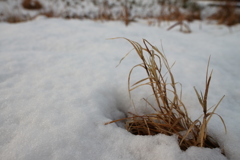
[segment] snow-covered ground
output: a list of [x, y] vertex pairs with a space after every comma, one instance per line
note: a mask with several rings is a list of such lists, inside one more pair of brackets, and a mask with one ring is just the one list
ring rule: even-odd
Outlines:
[[[223, 160], [227, 158], [233, 160], [240, 160], [240, 145], [240, 92], [240, 76], [239, 72], [240, 64], [240, 26], [233, 27], [231, 32], [224, 26], [218, 26], [201, 22], [202, 29], [199, 29], [200, 22], [195, 22], [190, 25], [193, 33], [189, 34], [183, 34], [176, 28], [170, 31], [166, 31], [168, 25], [163, 23], [161, 27], [154, 26], [150, 27], [143, 21], [132, 23], [127, 27], [121, 22], [101, 22], [55, 19], [47, 19], [40, 17], [33, 21], [15, 24], [0, 23], [0, 160], [64, 160], [68, 159], [75, 160], [172, 160]], [[226, 158], [221, 154], [219, 149], [212, 149], [193, 147], [184, 152], [180, 150], [175, 136], [168, 136], [160, 134], [155, 136], [135, 136], [128, 132], [122, 127], [122, 123], [105, 125], [103, 123], [125, 117], [126, 112], [132, 109], [128, 95], [127, 86], [128, 73], [132, 66], [140, 62], [134, 51], [123, 61], [119, 67], [115, 67], [123, 56], [133, 47], [124, 40], [106, 40], [115, 37], [125, 37], [140, 42], [144, 38], [161, 49], [161, 43], [170, 63], [176, 62], [173, 71], [176, 80], [182, 83], [183, 89], [183, 100], [193, 120], [199, 117], [202, 112], [192, 86], [203, 90], [208, 57], [211, 55], [211, 63], [210, 68], [214, 69], [209, 98], [209, 106], [215, 105], [222, 96], [227, 95], [216, 112], [224, 118], [229, 133], [225, 134], [220, 118], [214, 117], [209, 125], [209, 134], [216, 138], [226, 153]], [[148, 112], [141, 98], [149, 96], [150, 92], [143, 88], [134, 93], [133, 97], [136, 104], [142, 112]], [[144, 72], [134, 72], [133, 80], [145, 77]]]

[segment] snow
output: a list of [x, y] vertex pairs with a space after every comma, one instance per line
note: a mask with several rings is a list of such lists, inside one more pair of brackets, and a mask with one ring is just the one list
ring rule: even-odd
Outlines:
[[[238, 125], [240, 121], [240, 90], [239, 72], [240, 50], [239, 40], [240, 32], [240, 25], [233, 27], [230, 32], [227, 27], [201, 22], [195, 22], [190, 25], [193, 32], [189, 34], [180, 33], [177, 27], [170, 31], [165, 30], [170, 26], [165, 22], [160, 27], [147, 25], [146, 21], [139, 21], [126, 27], [123, 22], [107, 22], [103, 23], [85, 20], [81, 21], [77, 20], [47, 19], [43, 17], [39, 17], [32, 21], [16, 24], [0, 23], [0, 136], [0, 159], [9, 160], [51, 160], [80, 159], [97, 160], [157, 160], [161, 159], [170, 160], [203, 160], [207, 159], [223, 160], [227, 159], [236, 160], [240, 159], [239, 147], [240, 141], [240, 129]], [[137, 55], [133, 52], [116, 68], [120, 60], [133, 47], [124, 40], [107, 40], [114, 37], [125, 37], [140, 42], [144, 38], [161, 49], [161, 43], [170, 63], [176, 62], [173, 70], [176, 80], [182, 83], [183, 89], [183, 100], [193, 120], [199, 117], [202, 111], [194, 92], [193, 87], [203, 90], [207, 60], [211, 54], [211, 63], [210, 68], [214, 69], [209, 98], [209, 106], [215, 105], [222, 96], [227, 95], [216, 112], [224, 118], [229, 133], [225, 134], [220, 119], [214, 116], [209, 126], [209, 133], [220, 142], [226, 153], [226, 158], [221, 154], [220, 149], [211, 149], [195, 147], [191, 147], [186, 151], [181, 151], [179, 147], [175, 136], [168, 136], [160, 134], [155, 136], [136, 136], [124, 130], [122, 122], [104, 125], [104, 123], [124, 117], [127, 112], [132, 109], [128, 95], [127, 86], [128, 71], [139, 62]], [[133, 93], [134, 100], [141, 112], [148, 112], [141, 98], [149, 96], [146, 88]], [[133, 81], [145, 76], [143, 72], [134, 72]], [[198, 29], [201, 23], [202, 29]]]

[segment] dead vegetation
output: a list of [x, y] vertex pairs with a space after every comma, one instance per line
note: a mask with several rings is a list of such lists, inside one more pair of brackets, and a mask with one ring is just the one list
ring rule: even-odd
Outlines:
[[22, 3], [23, 8], [31, 10], [38, 10], [43, 8], [42, 4], [38, 1], [36, 0], [24, 0]]
[[[206, 72], [205, 87], [205, 92], [198, 92], [196, 88], [194, 87], [197, 97], [203, 111], [203, 115], [196, 120], [192, 121], [188, 114], [187, 109], [182, 101], [182, 92], [177, 90], [179, 83], [175, 81], [174, 75], [172, 74], [171, 69], [173, 65], [169, 65], [168, 61], [165, 55], [152, 45], [147, 40], [143, 39], [143, 47], [138, 43], [125, 38], [123, 39], [127, 40], [133, 46], [142, 62], [141, 64], [137, 64], [130, 70], [128, 80], [128, 89], [131, 100], [131, 91], [132, 91], [143, 86], [149, 86], [153, 92], [148, 94], [153, 95], [156, 106], [147, 99], [143, 98], [148, 106], [153, 109], [153, 114], [139, 115], [136, 113], [128, 113], [128, 117], [110, 122], [106, 123], [107, 124], [125, 120], [125, 126], [128, 131], [136, 135], [154, 135], [159, 133], [171, 136], [172, 135], [177, 135], [180, 148], [184, 151], [191, 146], [214, 148], [219, 147], [219, 145], [215, 139], [207, 134], [207, 127], [210, 120], [213, 115], [217, 115], [222, 122], [226, 132], [226, 127], [224, 121], [221, 116], [215, 113], [215, 111], [224, 97], [224, 95], [217, 104], [213, 108], [208, 108], [207, 104], [209, 88], [212, 76], [212, 70], [209, 74], [209, 69], [210, 57], [209, 59]], [[132, 84], [131, 81], [132, 72], [137, 68], [143, 68], [146, 72], [146, 77]], [[137, 110], [137, 106], [132, 106], [136, 108]]]
[[232, 26], [236, 24], [240, 23], [240, 13], [238, 9], [237, 11], [236, 5], [237, 7], [237, 2], [225, 1], [225, 3], [223, 5], [219, 6], [217, 12], [208, 17], [208, 19], [212, 20], [216, 20], [218, 24], [223, 24], [228, 26]]
[[[22, 0], [20, 9], [18, 6], [19, 13], [14, 15], [8, 11], [13, 12], [11, 8], [7, 11], [1, 11], [0, 17], [0, 21], [6, 21], [12, 23], [27, 21], [31, 20], [40, 15], [44, 15], [48, 17], [60, 17], [68, 19], [92, 19], [96, 21], [106, 21], [119, 20], [124, 22], [126, 26], [136, 21], [137, 18], [143, 19], [147, 19], [149, 25], [156, 25], [161, 26], [161, 23], [164, 22], [174, 21], [175, 23], [171, 26], [168, 27], [168, 30], [179, 26], [179, 31], [186, 33], [191, 33], [191, 30], [189, 26], [189, 22], [196, 20], [202, 20], [201, 14], [203, 7], [194, 2], [187, 0], [183, 0], [179, 1], [175, 0], [172, 1], [168, 0], [161, 0], [157, 2], [153, 5], [159, 5], [160, 7], [159, 13], [153, 13], [154, 11], [148, 9], [152, 6], [145, 6], [139, 2], [124, 0], [122, 0], [115, 4], [111, 3], [107, 0], [102, 1], [90, 0], [88, 3], [95, 7], [95, 10], [91, 11], [85, 13], [86, 8], [83, 4], [86, 0], [78, 1], [72, 3], [72, 1], [64, 0], [60, 3], [63, 3], [62, 7], [60, 11], [56, 11], [56, 7], [53, 5], [60, 5], [53, 2], [56, 1], [49, 2], [48, 7], [43, 2], [36, 0]], [[213, 20], [217, 20], [218, 24], [223, 24], [228, 26], [232, 26], [236, 24], [240, 23], [240, 12], [236, 8], [236, 2], [232, 2], [226, 1], [224, 5], [219, 6], [219, 10], [207, 18]], [[133, 11], [140, 8], [143, 10], [148, 10], [145, 14], [142, 15]], [[28, 11], [21, 10], [21, 7]], [[34, 10], [34, 14], [30, 13]], [[50, 3], [53, 3], [52, 6], [51, 7]]]

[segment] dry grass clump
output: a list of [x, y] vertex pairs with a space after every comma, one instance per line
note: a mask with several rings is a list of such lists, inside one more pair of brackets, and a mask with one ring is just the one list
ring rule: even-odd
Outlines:
[[175, 5], [163, 5], [158, 18], [157, 17], [158, 23], [158, 25], [160, 25], [162, 21], [177, 21], [173, 25], [168, 28], [168, 30], [172, 30], [170, 29], [177, 27], [175, 26], [180, 26], [180, 32], [189, 33], [191, 33], [191, 30], [187, 22], [191, 22], [195, 20], [201, 20], [201, 8], [195, 3], [190, 3], [187, 8], [183, 11], [181, 10], [183, 9]]
[[32, 20], [32, 16], [31, 18], [28, 14], [20, 16], [19, 15], [15, 13], [16, 14], [8, 13], [8, 15], [5, 19], [4, 21], [8, 22], [9, 23], [17, 23], [24, 22], [30, 20]]
[[208, 17], [208, 19], [213, 20], [217, 20], [218, 24], [224, 24], [228, 26], [232, 26], [236, 24], [240, 23], [240, 12], [238, 12], [236, 6], [237, 6], [236, 3], [232, 2], [226, 1], [224, 5], [219, 6], [219, 8], [217, 12]]
[[[203, 94], [194, 88], [203, 110], [203, 116], [193, 122], [189, 116], [186, 108], [181, 99], [182, 93], [177, 91], [177, 86], [179, 83], [175, 81], [175, 79], [171, 71], [172, 66], [168, 62], [166, 56], [146, 40], [144, 38], [143, 41], [144, 47], [137, 43], [124, 37], [133, 46], [139, 57], [142, 61], [142, 63], [136, 65], [130, 70], [128, 80], [128, 88], [130, 97], [131, 99], [131, 91], [142, 86], [150, 86], [157, 105], [155, 107], [148, 99], [144, 99], [149, 107], [153, 109], [155, 113], [144, 115], [140, 115], [132, 113], [129, 113], [129, 117], [112, 121], [106, 124], [124, 120], [126, 121], [125, 126], [128, 131], [136, 135], [153, 135], [161, 133], [171, 136], [172, 135], [177, 135], [179, 144], [181, 149], [184, 150], [191, 146], [214, 148], [219, 147], [219, 146], [216, 140], [207, 134], [207, 126], [212, 116], [215, 115], [219, 116], [224, 126], [226, 132], [226, 127], [222, 117], [215, 113], [216, 110], [224, 96], [220, 100], [214, 107], [212, 111], [208, 111], [207, 102], [208, 94], [212, 73], [208, 74], [209, 62], [207, 68], [205, 90]], [[146, 71], [146, 78], [139, 80], [132, 85], [130, 82], [132, 73], [134, 69], [140, 67]]]
[[43, 7], [41, 3], [39, 1], [35, 0], [24, 0], [22, 3], [23, 8], [27, 9], [34, 10], [42, 9]]
[[185, 33], [191, 33], [192, 32], [188, 24], [184, 22], [184, 20], [183, 19], [179, 19], [177, 22], [172, 25], [167, 29], [168, 31], [172, 29], [177, 26], [181, 26], [180, 27], [179, 31]]
[[24, 22], [25, 19], [22, 19], [21, 17], [14, 15], [10, 15], [12, 16], [7, 16], [9, 17], [5, 20], [9, 23], [17, 23]]

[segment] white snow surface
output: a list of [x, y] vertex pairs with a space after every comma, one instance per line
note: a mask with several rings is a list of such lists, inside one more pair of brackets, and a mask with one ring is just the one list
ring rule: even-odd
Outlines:
[[[168, 25], [163, 23], [161, 27], [153, 26], [149, 27], [145, 21], [140, 21], [136, 23], [132, 23], [127, 27], [121, 22], [102, 22], [55, 19], [47, 19], [42, 16], [33, 21], [15, 24], [0, 23], [0, 160], [64, 160], [68, 159], [87, 160], [221, 160], [229, 159], [234, 160], [240, 160], [240, 126], [240, 90], [240, 76], [239, 72], [240, 64], [240, 26], [235, 26], [231, 32], [224, 26], [218, 26], [202, 22], [200, 30], [200, 22], [195, 22], [190, 25], [193, 33], [189, 34], [180, 33], [177, 28], [166, 32]], [[162, 43], [164, 51], [170, 63], [176, 62], [172, 70], [176, 80], [182, 83], [183, 93], [183, 100], [193, 121], [203, 113], [192, 86], [203, 91], [206, 67], [209, 56], [211, 55], [211, 62], [210, 69], [214, 69], [209, 95], [209, 106], [216, 104], [222, 96], [226, 95], [216, 112], [222, 116], [227, 126], [228, 131], [226, 135], [223, 126], [219, 117], [213, 117], [208, 129], [210, 135], [217, 139], [221, 146], [225, 151], [226, 157], [222, 155], [220, 149], [214, 149], [191, 147], [186, 151], [180, 151], [176, 137], [159, 134], [155, 136], [136, 136], [126, 131], [122, 126], [123, 122], [104, 125], [104, 123], [124, 117], [127, 112], [132, 110], [127, 89], [127, 80], [129, 69], [140, 62], [135, 52], [132, 53], [116, 68], [120, 60], [133, 47], [123, 39], [111, 40], [106, 39], [115, 37], [125, 37], [141, 43], [143, 37], [160, 49]], [[145, 88], [139, 89], [132, 94], [139, 111], [146, 113], [150, 112], [141, 98], [147, 97], [152, 93]], [[143, 72], [135, 70], [132, 80], [138, 80], [146, 76]]]

